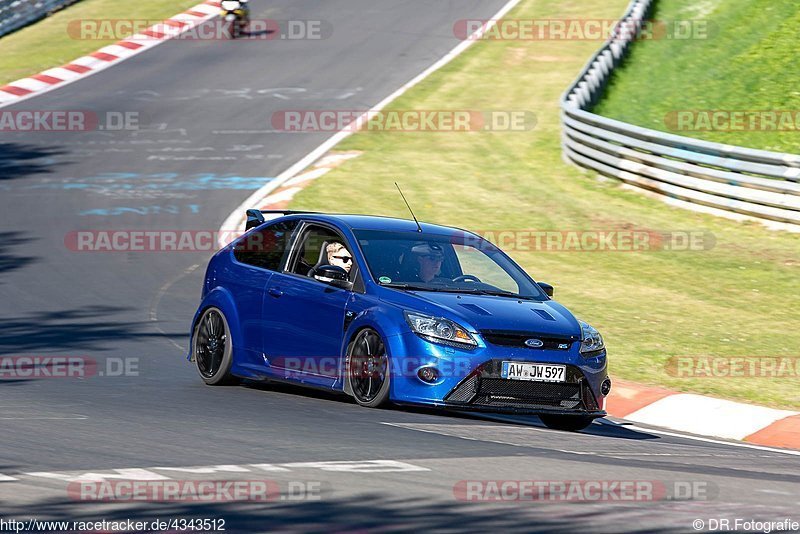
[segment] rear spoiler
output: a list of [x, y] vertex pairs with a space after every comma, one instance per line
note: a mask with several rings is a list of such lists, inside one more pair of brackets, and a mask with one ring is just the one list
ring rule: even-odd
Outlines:
[[299, 210], [270, 210], [248, 209], [246, 212], [246, 223], [245, 227], [246, 231], [259, 226], [266, 221], [264, 214], [278, 214], [282, 215], [301, 214], [307, 214], [320, 213], [318, 212]]

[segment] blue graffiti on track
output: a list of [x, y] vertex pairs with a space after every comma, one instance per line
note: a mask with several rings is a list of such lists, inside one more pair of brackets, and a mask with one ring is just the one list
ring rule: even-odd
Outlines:
[[78, 215], [85, 216], [117, 216], [129, 214], [138, 215], [178, 214], [185, 212], [196, 214], [200, 212], [200, 205], [196, 204], [188, 204], [183, 206], [179, 205], [164, 205], [126, 206], [118, 206], [107, 208], [97, 208], [81, 211]]
[[249, 177], [234, 175], [207, 173], [184, 175], [177, 173], [142, 174], [138, 173], [103, 173], [90, 177], [67, 177], [51, 179], [46, 179], [38, 183], [22, 186], [21, 189], [44, 189], [83, 190], [103, 192], [115, 190], [166, 191], [237, 190], [252, 190], [260, 188], [274, 178], [268, 177]]

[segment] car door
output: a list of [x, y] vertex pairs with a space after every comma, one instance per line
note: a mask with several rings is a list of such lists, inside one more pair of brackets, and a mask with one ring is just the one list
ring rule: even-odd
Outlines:
[[268, 283], [272, 276], [281, 270], [288, 252], [290, 238], [299, 223], [296, 219], [272, 224], [249, 232], [234, 244], [233, 254], [234, 258], [233, 269], [226, 273], [221, 273], [225, 280], [225, 284], [232, 292], [237, 310], [242, 337], [241, 344], [242, 365], [249, 366], [259, 370], [263, 370], [262, 346], [263, 342], [262, 304]]
[[[281, 377], [314, 385], [330, 387], [335, 383], [338, 376], [338, 366], [343, 336], [346, 306], [352, 295], [351, 291], [329, 285], [308, 276], [308, 270], [316, 264], [326, 244], [336, 241], [345, 245], [349, 251], [354, 250], [335, 228], [319, 223], [307, 223], [299, 231], [284, 272], [273, 275], [269, 280], [263, 307], [263, 318], [265, 327], [264, 352], [273, 373]], [[351, 261], [351, 270], [356, 268]]]

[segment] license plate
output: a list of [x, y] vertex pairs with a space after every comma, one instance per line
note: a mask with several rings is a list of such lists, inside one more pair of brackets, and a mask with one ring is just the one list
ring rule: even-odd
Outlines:
[[562, 365], [543, 364], [535, 363], [507, 362], [502, 362], [501, 377], [505, 379], [553, 382], [565, 382], [566, 366]]

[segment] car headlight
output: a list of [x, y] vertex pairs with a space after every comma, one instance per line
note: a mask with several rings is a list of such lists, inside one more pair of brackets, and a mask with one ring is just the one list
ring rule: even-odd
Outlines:
[[424, 315], [412, 312], [405, 312], [405, 318], [412, 330], [423, 338], [431, 342], [460, 347], [469, 348], [476, 346], [477, 342], [463, 327], [456, 323], [447, 319]]
[[581, 343], [580, 352], [583, 354], [597, 352], [605, 348], [603, 339], [599, 332], [594, 327], [583, 321], [579, 321], [581, 328]]

